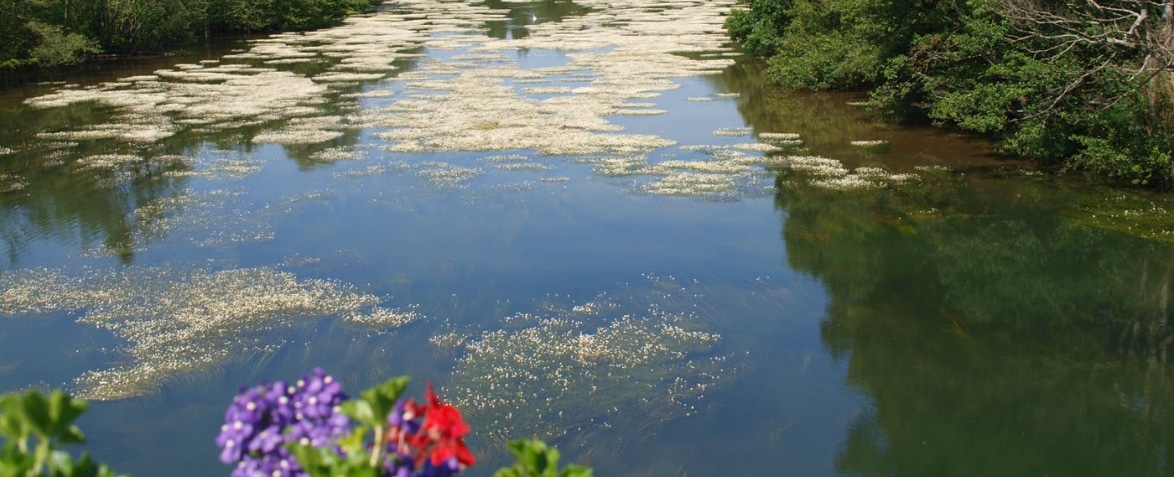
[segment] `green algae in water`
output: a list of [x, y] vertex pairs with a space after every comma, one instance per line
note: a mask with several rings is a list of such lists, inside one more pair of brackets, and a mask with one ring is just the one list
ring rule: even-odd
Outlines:
[[704, 392], [737, 371], [728, 356], [720, 354], [721, 335], [707, 331], [705, 321], [695, 313], [703, 299], [672, 280], [661, 280], [654, 289], [642, 293], [601, 294], [593, 300], [576, 304], [552, 300], [533, 313], [518, 313], [505, 319], [503, 329], [467, 334], [452, 332], [432, 338], [433, 345], [458, 348], [459, 357], [446, 392], [478, 429], [485, 429], [489, 441], [502, 442], [529, 435], [548, 439], [593, 426], [610, 427], [609, 421], [638, 419], [657, 422], [690, 415]]
[[1174, 241], [1174, 215], [1169, 212], [1174, 209], [1168, 197], [1141, 191], [1124, 191], [1098, 188], [1090, 190], [1078, 190], [1076, 194], [1076, 206], [1062, 213], [1074, 222], [1085, 226], [1112, 231], [1146, 239], [1169, 243]]

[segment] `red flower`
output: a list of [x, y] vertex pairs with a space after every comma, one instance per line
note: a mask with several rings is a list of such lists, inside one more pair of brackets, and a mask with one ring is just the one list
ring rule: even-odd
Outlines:
[[430, 455], [433, 466], [438, 466], [454, 456], [461, 465], [470, 466], [475, 463], [475, 459], [464, 443], [463, 439], [471, 430], [456, 407], [450, 404], [442, 403], [436, 395], [430, 382], [428, 381], [426, 395], [427, 404], [422, 406], [423, 420], [420, 430], [411, 439], [411, 443], [419, 452], [416, 458], [417, 464]]

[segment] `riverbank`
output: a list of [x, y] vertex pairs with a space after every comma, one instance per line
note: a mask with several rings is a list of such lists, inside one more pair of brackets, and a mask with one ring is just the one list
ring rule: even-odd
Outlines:
[[100, 62], [115, 57], [157, 55], [215, 38], [245, 34], [305, 31], [337, 25], [348, 15], [374, 10], [381, 0], [303, 0], [281, 1], [207, 0], [132, 1], [115, 4], [102, 0], [77, 0], [64, 3], [8, 2], [0, 6], [0, 71], [4, 76], [5, 85], [14, 85], [30, 77], [53, 76], [70, 72], [44, 71], [84, 63]]
[[859, 89], [869, 91], [868, 106], [894, 121], [937, 122], [980, 134], [999, 142], [1000, 150], [1038, 163], [1059, 165], [1065, 170], [1118, 185], [1167, 190], [1174, 186], [1174, 113], [1170, 71], [1174, 63], [1174, 52], [1169, 43], [1153, 43], [1174, 22], [1174, 10], [1150, 11], [1152, 2], [1129, 2], [1108, 11], [1093, 2], [1071, 2], [1053, 11], [1041, 11], [1033, 3], [1014, 0], [955, 3], [845, 0], [818, 2], [806, 0], [751, 0], [733, 11], [725, 25], [732, 37], [750, 53], [771, 58], [767, 76], [775, 84], [807, 91]]

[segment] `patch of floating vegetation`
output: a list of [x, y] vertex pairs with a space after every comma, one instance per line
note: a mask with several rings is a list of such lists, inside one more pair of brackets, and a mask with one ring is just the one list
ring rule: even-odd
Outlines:
[[391, 309], [378, 307], [367, 313], [359, 313], [353, 312], [345, 314], [341, 317], [342, 321], [352, 323], [373, 327], [386, 329], [391, 328], [397, 328], [420, 320], [424, 316], [415, 311], [415, 307], [410, 307], [406, 309]]
[[388, 164], [381, 164], [371, 165], [361, 169], [356, 169], [344, 171], [340, 171], [333, 174], [334, 177], [343, 178], [347, 178], [364, 177], [381, 175], [396, 171], [403, 171], [411, 168], [411, 165], [400, 161], [396, 161]]
[[859, 167], [850, 172], [844, 164], [837, 160], [818, 156], [787, 156], [774, 163], [804, 173], [810, 185], [827, 189], [845, 190], [881, 188], [891, 186], [897, 186], [920, 180], [919, 175], [906, 173], [893, 173], [878, 167]]
[[483, 170], [474, 168], [467, 168], [441, 162], [425, 162], [415, 166], [420, 169], [418, 174], [426, 179], [434, 185], [443, 188], [463, 188], [467, 186], [468, 182], [479, 175], [483, 174]]
[[310, 126], [306, 127], [291, 127], [276, 131], [267, 131], [259, 134], [251, 140], [256, 144], [269, 143], [288, 145], [298, 145], [317, 144], [333, 140], [341, 137], [345, 134], [341, 131], [321, 129]]
[[162, 140], [190, 127], [205, 132], [265, 123], [302, 114], [325, 101], [326, 87], [295, 73], [245, 65], [204, 63], [206, 64], [178, 65], [171, 69], [160, 70], [150, 77], [142, 76], [85, 87], [67, 87], [46, 95], [27, 99], [25, 103], [34, 108], [53, 108], [88, 102], [110, 107], [114, 114], [107, 123], [84, 125], [72, 130], [42, 133], [41, 137], [50, 140], [108, 139], [133, 143], [148, 143]]
[[311, 159], [320, 162], [334, 162], [346, 160], [358, 160], [363, 158], [363, 154], [351, 147], [335, 147], [314, 152], [310, 155]]
[[276, 344], [260, 337], [294, 325], [297, 320], [312, 317], [342, 316], [347, 321], [383, 328], [402, 325], [419, 318], [414, 311], [381, 308], [382, 298], [358, 292], [353, 286], [333, 281], [300, 279], [290, 273], [270, 268], [215, 270], [159, 267], [155, 268], [126, 268], [106, 271], [90, 270], [78, 277], [68, 271], [38, 268], [0, 272], [0, 311], [6, 314], [31, 314], [55, 311], [80, 312], [79, 322], [103, 328], [127, 342], [123, 350], [130, 361], [110, 369], [89, 371], [76, 379], [76, 393], [84, 398], [105, 400], [131, 397], [153, 392], [162, 381], [183, 373], [200, 372], [246, 356], [271, 350]]
[[713, 101], [713, 98], [709, 97], [689, 97], [686, 101], [693, 102], [709, 102]]
[[509, 155], [497, 155], [485, 157], [483, 160], [491, 163], [502, 163], [525, 162], [529, 160], [528, 156], [517, 154], [513, 154]]
[[[644, 155], [608, 156], [584, 160], [594, 165], [594, 174], [609, 177], [635, 177], [639, 181], [635, 189], [647, 194], [678, 196], [688, 196], [707, 199], [734, 200], [741, 197], [769, 192], [773, 174], [763, 166], [776, 163], [774, 158], [736, 150], [733, 146], [717, 145], [689, 145], [680, 147], [681, 151], [704, 154], [700, 159], [679, 159], [672, 155], [666, 155], [669, 159], [651, 164]], [[651, 181], [643, 181], [640, 177], [650, 177]]]
[[548, 95], [571, 94], [573, 89], [569, 87], [528, 87], [520, 89], [523, 94], [542, 95]]
[[669, 160], [657, 163], [651, 173], [655, 173], [660, 170], [684, 170], [712, 174], [722, 174], [731, 175], [751, 172], [753, 161], [737, 160], [696, 160], [692, 161], [680, 160]]
[[479, 429], [488, 429], [490, 439], [501, 442], [524, 436], [551, 438], [561, 436], [570, 430], [628, 416], [649, 423], [692, 415], [703, 393], [736, 374], [736, 366], [719, 351], [722, 336], [706, 331], [705, 318], [696, 313], [701, 297], [669, 280], [644, 294], [604, 294], [583, 303], [565, 303], [554, 300], [539, 305], [536, 313], [519, 313], [504, 319], [504, 329], [470, 333], [451, 331], [432, 338], [430, 342], [436, 346], [457, 348], [459, 354], [452, 381], [445, 391]]
[[[621, 129], [605, 120], [604, 116], [667, 114], [661, 111], [635, 108], [627, 100], [658, 97], [659, 92], [680, 87], [671, 79], [718, 73], [733, 61], [726, 58], [687, 58], [679, 53], [732, 51], [723, 38], [722, 17], [733, 2], [678, 1], [672, 9], [654, 14], [639, 6], [620, 2], [590, 2], [594, 12], [578, 17], [533, 26], [530, 38], [501, 40], [484, 36], [477, 21], [502, 15], [481, 5], [458, 5], [418, 0], [405, 5], [428, 10], [427, 20], [393, 19], [395, 15], [356, 18], [349, 27], [385, 33], [400, 27], [426, 32], [422, 45], [433, 50], [469, 50], [451, 57], [418, 62], [417, 69], [389, 80], [405, 83], [405, 90], [419, 89], [443, 93], [400, 100], [385, 110], [383, 118], [364, 115], [370, 127], [394, 128], [377, 136], [392, 143], [387, 150], [398, 152], [534, 150], [550, 155], [620, 154], [642, 153], [675, 144], [654, 136], [621, 134]], [[555, 49], [566, 52], [570, 64], [526, 70], [503, 51], [530, 49]], [[567, 80], [566, 75], [581, 75], [570, 79], [590, 84], [576, 88], [545, 86], [515, 88], [506, 80], [525, 85]], [[540, 101], [520, 95], [557, 95]]]
[[745, 127], [741, 127], [739, 128], [722, 128], [714, 131], [714, 136], [735, 137], [749, 136], [752, 131], [751, 128]]
[[259, 172], [262, 168], [262, 164], [247, 155], [243, 157], [230, 157], [218, 158], [210, 162], [200, 171], [199, 175], [203, 177], [214, 177], [220, 179], [239, 179], [253, 174]]
[[761, 152], [765, 153], [774, 152], [782, 150], [782, 147], [774, 144], [762, 143], [742, 143], [740, 144], [734, 144], [732, 147], [739, 150]]
[[210, 247], [268, 241], [274, 238], [273, 226], [269, 223], [272, 217], [285, 211], [279, 206], [273, 206], [258, 208], [244, 200], [244, 192], [237, 190], [218, 189], [199, 193], [192, 192], [153, 199], [134, 211], [131, 233], [135, 244], [148, 244], [162, 237], [189, 243], [198, 247]]
[[714, 96], [718, 98], [738, 98], [742, 95], [739, 93], [715, 93]]
[[103, 154], [84, 157], [76, 161], [76, 165], [83, 168], [104, 169], [114, 169], [129, 164], [134, 164], [143, 162], [143, 158], [136, 155], [122, 154]]
[[297, 58], [286, 58], [267, 60], [264, 63], [268, 65], [286, 65], [317, 62], [318, 60], [312, 57], [299, 57]]
[[760, 139], [764, 140], [773, 141], [783, 141], [796, 140], [801, 138], [800, 134], [796, 133], [783, 133], [763, 132], [758, 135]]
[[77, 147], [79, 143], [72, 141], [52, 141], [39, 144], [42, 148], [55, 151], [65, 149], [69, 149]]
[[314, 76], [313, 80], [317, 82], [343, 82], [352, 83], [366, 81], [372, 81], [382, 79], [386, 76], [384, 73], [356, 73], [334, 72], [328, 72]]
[[829, 158], [817, 156], [787, 156], [781, 163], [796, 171], [802, 171], [816, 177], [839, 177], [847, 175], [849, 171], [842, 162]]
[[392, 96], [393, 92], [388, 89], [378, 89], [357, 93], [348, 93], [340, 95], [340, 97], [349, 99], [356, 98], [382, 98]]
[[952, 170], [950, 168], [945, 166], [939, 165], [919, 165], [914, 167], [915, 170], [926, 172], [949, 172]]
[[175, 134], [176, 128], [170, 125], [160, 124], [124, 123], [120, 124], [107, 124], [92, 126], [77, 130], [46, 133], [38, 133], [37, 137], [43, 139], [67, 141], [77, 141], [103, 139], [117, 139], [125, 142], [138, 143], [152, 143], [171, 136]]
[[849, 142], [850, 145], [860, 147], [868, 148], [884, 146], [888, 146], [889, 142], [886, 140], [854, 140]]
[[800, 134], [796, 133], [780, 133], [764, 132], [758, 134], [758, 139], [761, 141], [765, 141], [772, 144], [789, 145], [801, 143]]
[[618, 109], [613, 113], [619, 115], [635, 116], [639, 116], [662, 115], [668, 112], [664, 110], [650, 109]]
[[531, 170], [534, 171], [548, 171], [553, 169], [551, 166], [539, 163], [506, 163], [504, 164], [500, 164], [494, 165], [495, 169], [507, 171]]
[[733, 191], [737, 186], [736, 182], [729, 174], [719, 174], [688, 172], [673, 172], [649, 184], [645, 184], [640, 188], [646, 192], [658, 195], [687, 196], [708, 196], [724, 194]]
[[24, 178], [15, 174], [5, 173], [0, 173], [0, 193], [10, 192], [22, 190], [28, 186], [28, 181]]
[[608, 177], [620, 177], [646, 174], [650, 168], [646, 156], [642, 155], [634, 155], [632, 156], [607, 157], [593, 161], [595, 165], [593, 171], [595, 174]]
[[338, 138], [344, 135], [343, 129], [348, 129], [352, 127], [344, 123], [344, 118], [337, 116], [318, 116], [316, 117], [299, 117], [289, 120], [285, 127], [277, 130], [265, 131], [253, 137], [252, 142], [257, 143], [273, 143], [287, 145], [303, 145], [324, 143]]

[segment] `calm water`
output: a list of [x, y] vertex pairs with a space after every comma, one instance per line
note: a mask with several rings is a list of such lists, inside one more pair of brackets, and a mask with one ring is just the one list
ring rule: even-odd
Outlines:
[[239, 386], [267, 379], [290, 379], [321, 365], [355, 391], [393, 375], [412, 375], [416, 396], [430, 378], [474, 425], [475, 475], [492, 474], [504, 439], [534, 435], [554, 441], [569, 460], [595, 466], [599, 475], [1169, 475], [1174, 425], [1168, 300], [1174, 264], [1166, 199], [1061, 182], [1042, 172], [986, 154], [989, 145], [938, 131], [878, 126], [846, 95], [791, 95], [762, 86], [758, 65], [731, 52], [718, 27], [730, 4], [569, 2], [454, 4], [422, 0], [395, 4], [334, 30], [248, 42], [119, 66], [56, 83], [0, 91], [0, 235], [5, 253], [0, 276], [0, 390], [63, 387], [96, 400], [81, 424], [97, 457], [132, 475], [226, 475], [213, 442], [226, 405]]

